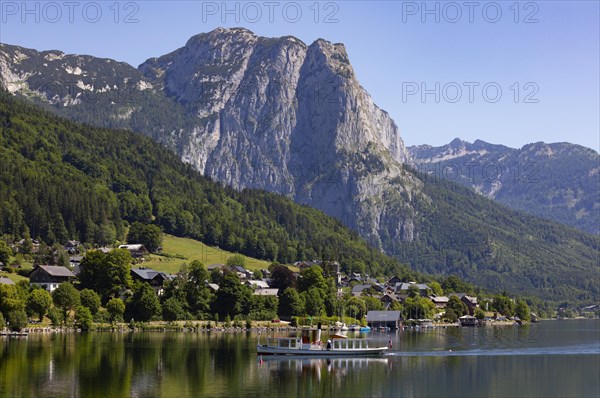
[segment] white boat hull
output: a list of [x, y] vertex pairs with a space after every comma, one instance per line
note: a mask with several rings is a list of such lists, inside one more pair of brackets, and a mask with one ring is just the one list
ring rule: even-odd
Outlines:
[[314, 348], [309, 349], [303, 348], [294, 348], [276, 347], [258, 344], [257, 347], [257, 354], [262, 355], [282, 355], [305, 356], [350, 356], [348, 357], [357, 356], [372, 356], [381, 355], [388, 351], [388, 347], [380, 347], [353, 349], [336, 349]]

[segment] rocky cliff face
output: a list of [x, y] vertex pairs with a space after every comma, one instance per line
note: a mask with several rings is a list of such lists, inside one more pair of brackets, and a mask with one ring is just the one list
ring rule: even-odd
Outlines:
[[409, 151], [418, 169], [441, 178], [449, 179], [473, 188], [481, 194], [515, 209], [524, 211], [534, 215], [563, 223], [597, 235], [600, 234], [600, 157], [596, 151], [577, 145], [566, 143], [558, 143], [548, 144], [541, 142], [526, 145], [519, 150], [500, 145], [493, 145], [480, 140], [471, 143], [456, 139], [449, 144], [438, 148], [425, 145], [410, 147]]
[[[418, 237], [413, 201], [420, 193], [420, 182], [402, 168], [409, 156], [395, 124], [385, 112], [378, 108], [365, 90], [359, 85], [343, 45], [318, 40], [308, 46], [294, 37], [272, 38], [259, 37], [245, 29], [219, 29], [191, 38], [184, 47], [162, 57], [149, 59], [136, 69], [126, 64], [91, 57], [65, 55], [59, 52], [40, 52], [7, 45], [0, 46], [0, 74], [3, 86], [11, 92], [28, 96], [64, 115], [97, 125], [128, 128], [148, 134], [176, 150], [184, 160], [205, 174], [239, 189], [247, 187], [260, 188], [284, 194], [301, 203], [318, 208], [353, 227], [373, 244], [385, 249], [396, 240], [411, 241]], [[49, 79], [57, 84], [47, 85]]]

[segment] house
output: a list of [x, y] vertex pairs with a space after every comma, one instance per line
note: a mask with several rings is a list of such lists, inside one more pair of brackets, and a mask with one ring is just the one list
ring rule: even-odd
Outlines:
[[70, 280], [75, 278], [75, 274], [67, 268], [60, 266], [39, 265], [33, 269], [30, 275], [30, 285], [39, 286], [51, 293], [62, 283], [69, 282]]
[[162, 272], [156, 271], [152, 269], [146, 268], [140, 267], [142, 268], [132, 268], [130, 273], [133, 279], [144, 282], [149, 283], [155, 291], [158, 296], [163, 295], [163, 288], [164, 282], [171, 279], [170, 276]]
[[465, 296], [461, 297], [461, 301], [467, 305], [469, 311], [469, 315], [474, 315], [475, 311], [475, 309], [479, 307], [476, 297], [469, 296], [467, 295], [463, 295]]
[[301, 261], [294, 263], [294, 266], [298, 267], [301, 271], [307, 268], [309, 268], [316, 265], [321, 266], [322, 262], [312, 260], [314, 261]]
[[390, 286], [394, 286], [397, 284], [402, 283], [402, 281], [398, 276], [394, 276], [388, 280], [386, 284]]
[[419, 293], [422, 297], [426, 297], [428, 293], [428, 290], [430, 290], [429, 286], [426, 284], [418, 284], [414, 282], [404, 282], [400, 283], [395, 284], [395, 293], [398, 294], [408, 294], [410, 286], [415, 286], [419, 289]]
[[14, 285], [14, 282], [10, 279], [6, 277], [0, 277], [0, 284]]
[[393, 302], [399, 302], [401, 301], [399, 297], [398, 297], [393, 293], [385, 293], [381, 298], [380, 300], [383, 304], [386, 310], [390, 307]]
[[459, 322], [461, 326], [476, 326], [477, 320], [474, 316], [468, 315], [464, 315], [459, 318]]
[[218, 263], [220, 264], [211, 264], [206, 267], [208, 272], [211, 273], [212, 271], [219, 270], [219, 271], [227, 267], [225, 264], [222, 264]]
[[262, 296], [277, 296], [278, 292], [279, 289], [275, 288], [266, 288], [264, 289], [256, 289], [253, 293], [253, 295]]
[[143, 244], [127, 244], [125, 245], [121, 245], [117, 248], [121, 249], [125, 249], [128, 250], [133, 258], [142, 258], [147, 255], [149, 254], [149, 252], [145, 247]]
[[477, 299], [477, 297], [470, 296], [465, 293], [449, 293], [448, 296], [449, 297], [455, 296], [459, 298], [462, 302], [466, 304], [469, 311], [469, 315], [474, 315], [475, 309], [479, 307]]
[[361, 296], [364, 290], [366, 290], [372, 287], [371, 285], [363, 284], [358, 284], [354, 286], [353, 285], [351, 293], [353, 297], [354, 296]]
[[66, 252], [71, 255], [79, 254], [80, 252], [79, 247], [80, 249], [81, 244], [79, 241], [73, 240], [69, 240], [63, 247]]
[[69, 265], [72, 267], [78, 267], [80, 264], [83, 258], [83, 256], [79, 255], [72, 255], [69, 260]]
[[230, 272], [235, 272], [241, 280], [252, 279], [253, 277], [253, 273], [245, 269], [244, 267], [240, 266], [233, 266], [229, 267]]
[[269, 286], [267, 282], [262, 280], [248, 280], [244, 283], [248, 286], [252, 287], [256, 289], [265, 289], [269, 288]]
[[449, 301], [449, 298], [445, 296], [439, 296], [433, 295], [429, 297], [434, 304], [437, 309], [442, 309], [446, 308]]
[[401, 326], [401, 311], [369, 311], [366, 316], [367, 318], [367, 325], [374, 329], [382, 327], [388, 328], [392, 330], [399, 329]]

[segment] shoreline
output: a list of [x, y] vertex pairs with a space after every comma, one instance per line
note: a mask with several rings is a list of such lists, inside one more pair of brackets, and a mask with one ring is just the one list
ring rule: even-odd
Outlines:
[[[175, 323], [166, 323], [157, 321], [148, 323], [137, 323], [133, 326], [127, 323], [112, 324], [95, 324], [91, 332], [108, 333], [144, 332], [165, 333], [169, 332], [192, 333], [255, 333], [259, 334], [273, 332], [296, 332], [303, 329], [303, 326], [298, 327], [283, 325], [274, 325], [266, 321], [258, 321], [263, 323], [252, 327], [215, 325], [206, 321], [191, 322], [187, 321], [179, 321]], [[22, 337], [31, 334], [85, 333], [81, 329], [74, 326], [31, 326], [14, 333], [7, 328], [0, 330], [0, 336], [7, 337]], [[465, 327], [469, 328], [473, 326], [461, 326], [457, 323], [440, 323], [427, 326], [402, 326], [396, 330], [379, 331], [375, 329], [370, 333], [386, 333], [408, 331], [419, 331]], [[493, 321], [474, 327], [505, 327], [518, 325], [513, 321]], [[340, 332], [336, 328], [325, 326], [321, 331], [331, 333]], [[597, 319], [599, 318], [574, 318], [572, 319], [546, 319], [542, 321]], [[530, 321], [521, 325], [532, 325]]]

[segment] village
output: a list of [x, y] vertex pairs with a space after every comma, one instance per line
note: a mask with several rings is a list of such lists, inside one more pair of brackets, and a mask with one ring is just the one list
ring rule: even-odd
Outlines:
[[[207, 265], [203, 287], [214, 298], [219, 296], [220, 282], [225, 274], [235, 275], [235, 283], [245, 287], [261, 311], [239, 313], [222, 312], [213, 308], [206, 310], [203, 317], [193, 316], [181, 310], [174, 315], [166, 315], [163, 307], [162, 320], [177, 320], [205, 318], [219, 320], [219, 312], [226, 315], [221, 319], [229, 324], [231, 319], [241, 319], [243, 314], [248, 321], [270, 321], [277, 324], [299, 326], [317, 319], [324, 320], [329, 327], [344, 330], [358, 330], [360, 325], [379, 330], [396, 330], [406, 328], [426, 328], [455, 326], [498, 325], [537, 321], [536, 315], [527, 310], [515, 311], [514, 299], [502, 307], [496, 302], [497, 298], [486, 298], [480, 303], [475, 295], [459, 291], [443, 292], [439, 282], [419, 283], [394, 276], [386, 280], [355, 272], [342, 273], [338, 262], [306, 261], [295, 262], [290, 267], [279, 265], [274, 268], [251, 271], [245, 268], [243, 263], [228, 260], [226, 264], [216, 263]], [[86, 251], [79, 241], [69, 241], [62, 248], [69, 257], [68, 266], [52, 265], [35, 265], [28, 275], [29, 289], [43, 289], [52, 295], [63, 283], [80, 285], [81, 264], [88, 252], [99, 252], [105, 255], [112, 252], [113, 248], [103, 247]], [[181, 275], [162, 272], [145, 266], [145, 260], [150, 253], [143, 244], [124, 244], [117, 247], [128, 252], [132, 261], [128, 268], [131, 281], [149, 286], [157, 300], [165, 304], [165, 292], [169, 289], [173, 296], [173, 286], [181, 286]], [[290, 311], [282, 309], [289, 306], [284, 295], [285, 288], [293, 288], [311, 272], [324, 280], [324, 269], [330, 270], [327, 274], [332, 286], [322, 288], [316, 304], [312, 304], [309, 288], [305, 288], [301, 298], [302, 308]], [[131, 299], [132, 291], [123, 291], [119, 298], [125, 303]], [[14, 285], [14, 281], [5, 276], [0, 276], [0, 284]], [[161, 320], [161, 314], [158, 310], [145, 320]], [[335, 296], [335, 304], [325, 305], [328, 294]], [[281, 283], [281, 272], [287, 275], [288, 282]], [[4, 265], [5, 272], [10, 267], [19, 269], [19, 265]], [[111, 320], [124, 321], [123, 313]], [[33, 251], [38, 250], [39, 242], [33, 242]], [[34, 322], [29, 311], [29, 322]], [[279, 273], [279, 277], [273, 276], [272, 272]]]

